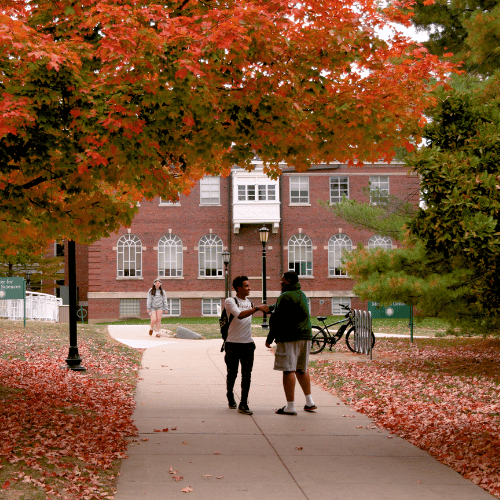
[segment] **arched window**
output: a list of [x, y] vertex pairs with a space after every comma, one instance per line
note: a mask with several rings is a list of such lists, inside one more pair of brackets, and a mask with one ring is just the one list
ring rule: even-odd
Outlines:
[[352, 250], [352, 240], [346, 235], [341, 233], [333, 236], [329, 239], [328, 248], [328, 262], [329, 276], [344, 276], [348, 273], [341, 268], [343, 252]]
[[307, 235], [300, 233], [291, 237], [288, 244], [288, 269], [291, 271], [295, 271], [300, 276], [312, 276], [312, 241]]
[[223, 276], [223, 272], [222, 251], [223, 247], [221, 238], [213, 234], [209, 234], [204, 236], [200, 239], [198, 247], [199, 257], [199, 277], [212, 276]]
[[169, 234], [170, 235], [165, 235], [159, 240], [158, 247], [158, 275], [163, 277], [178, 277], [183, 275], [183, 254], [182, 241], [178, 236]]
[[369, 239], [368, 244], [368, 248], [382, 248], [386, 250], [391, 250], [392, 248], [392, 242], [391, 238], [387, 236], [375, 235]]
[[142, 244], [140, 240], [137, 236], [130, 234], [125, 234], [117, 241], [117, 273], [118, 277], [127, 277], [142, 276]]

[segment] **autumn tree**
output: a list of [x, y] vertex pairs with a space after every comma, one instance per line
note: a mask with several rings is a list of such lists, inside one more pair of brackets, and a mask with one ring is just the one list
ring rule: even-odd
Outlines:
[[312, 0], [296, 3], [274, 0], [205, 2], [185, 0], [161, 3], [150, 0], [63, 0], [59, 1], [3, 0], [1, 12], [0, 47], [0, 235], [14, 245], [23, 237], [43, 239], [69, 239], [86, 244], [130, 223], [141, 199], [157, 196], [174, 198], [206, 174], [226, 175], [233, 163], [248, 167], [256, 154], [266, 163], [269, 175], [278, 175], [281, 160], [303, 171], [312, 163], [335, 160], [357, 162], [390, 158], [396, 147], [410, 147], [420, 133], [424, 111], [433, 101], [432, 91], [450, 68], [399, 32], [386, 42], [379, 33], [393, 22], [409, 24], [409, 15], [391, 6], [382, 9], [375, 0], [347, 0], [328, 2]]

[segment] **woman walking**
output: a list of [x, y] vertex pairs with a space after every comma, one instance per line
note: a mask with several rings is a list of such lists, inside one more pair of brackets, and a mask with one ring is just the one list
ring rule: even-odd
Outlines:
[[153, 283], [153, 287], [149, 290], [147, 298], [147, 311], [151, 318], [151, 322], [150, 326], [149, 335], [152, 335], [154, 329], [156, 329], [158, 335], [160, 330], [162, 313], [163, 311], [168, 314], [167, 298], [162, 289], [161, 281], [158, 277]]

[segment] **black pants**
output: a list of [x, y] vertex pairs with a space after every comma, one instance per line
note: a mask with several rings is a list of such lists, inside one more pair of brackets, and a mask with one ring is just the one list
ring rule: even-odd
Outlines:
[[227, 368], [227, 396], [232, 396], [235, 382], [237, 377], [239, 364], [241, 363], [241, 403], [246, 405], [248, 402], [248, 397], [251, 381], [251, 375], [254, 359], [255, 343], [237, 343], [225, 342], [225, 361]]

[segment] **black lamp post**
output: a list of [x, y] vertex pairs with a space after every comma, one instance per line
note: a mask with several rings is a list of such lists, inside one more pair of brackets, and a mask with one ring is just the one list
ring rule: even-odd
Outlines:
[[[262, 273], [263, 271], [262, 280], [262, 301], [264, 305], [267, 303], [266, 290], [266, 245], [268, 241], [269, 237], [269, 229], [264, 226], [259, 230], [259, 235], [262, 246]], [[269, 326], [266, 313], [263, 313], [262, 329], [267, 329]]]
[[31, 290], [31, 274], [32, 274], [31, 270], [26, 270], [25, 274], [26, 286], [26, 290], [29, 291]]
[[230, 261], [230, 252], [228, 251], [223, 251], [222, 253], [222, 257], [225, 268], [225, 298], [228, 298], [229, 289], [228, 284], [228, 265]]
[[61, 367], [77, 371], [86, 371], [86, 368], [81, 365], [81, 359], [79, 353], [77, 339], [77, 295], [76, 272], [76, 247], [75, 242], [70, 240], [68, 243], [68, 274], [69, 296], [69, 338], [70, 344], [68, 356], [66, 360], [66, 366]]

